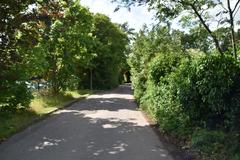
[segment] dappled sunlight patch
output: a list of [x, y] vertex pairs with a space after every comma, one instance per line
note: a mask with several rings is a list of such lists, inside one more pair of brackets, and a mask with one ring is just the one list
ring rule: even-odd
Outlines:
[[89, 122], [92, 124], [98, 123], [98, 121], [105, 120], [109, 120], [107, 121], [111, 122], [115, 124], [113, 126], [105, 125], [104, 123], [103, 128], [116, 128], [120, 125], [116, 125], [119, 121], [119, 123], [122, 122], [130, 123], [134, 126], [149, 126], [149, 124], [144, 118], [144, 117], [140, 111], [136, 111], [127, 109], [120, 109], [115, 111], [103, 110], [80, 110], [62, 109], [64, 110], [60, 110], [53, 113], [55, 115], [70, 113], [76, 116], [81, 116], [84, 118], [89, 118]]
[[107, 129], [108, 128], [116, 128], [122, 125], [120, 124], [105, 124], [103, 125], [102, 126], [102, 127]]
[[36, 151], [37, 150], [44, 149], [45, 147], [57, 145], [57, 143], [55, 143], [44, 141], [46, 142], [41, 143], [37, 146], [35, 146]]
[[94, 147], [95, 143], [96, 142], [89, 142], [87, 146], [87, 149], [90, 149]]
[[112, 154], [116, 154], [122, 152], [123, 152], [127, 149], [125, 148], [128, 147], [128, 144], [124, 143], [118, 142], [118, 144], [114, 144], [112, 150], [107, 153]]
[[31, 149], [29, 150], [32, 151], [41, 150], [51, 147], [56, 146], [60, 145], [58, 144], [65, 141], [65, 139], [53, 139], [45, 137], [43, 137], [42, 140], [43, 141], [39, 143]]
[[132, 123], [134, 127], [135, 126], [149, 126], [149, 124], [144, 118], [141, 112], [139, 111], [134, 111], [126, 109], [119, 109], [121, 110], [114, 111], [102, 110], [98, 110], [94, 112], [91, 112], [91, 114], [85, 114], [90, 112], [86, 110], [80, 111], [80, 113], [86, 118], [91, 118], [91, 120], [107, 120], [110, 122], [123, 122]]
[[106, 100], [101, 100], [100, 103], [110, 103], [110, 104], [114, 103], [114, 101]]
[[102, 154], [107, 154], [105, 153], [112, 155], [118, 154], [127, 150], [127, 147], [130, 146], [126, 143], [119, 140], [120, 141], [118, 141], [110, 146], [106, 148], [98, 148], [94, 142], [90, 142], [87, 148], [89, 152], [90, 151], [91, 151], [93, 156], [100, 156]]
[[[42, 129], [40, 130], [38, 125], [32, 128], [30, 132], [38, 131], [38, 132], [27, 138], [28, 147], [26, 148], [29, 153], [33, 155], [38, 155], [41, 157], [49, 156], [45, 154], [47, 153], [51, 156], [58, 156], [62, 159], [67, 159], [71, 158], [78, 159], [133, 159], [142, 159], [140, 155], [134, 153], [140, 153], [143, 155], [151, 155], [148, 159], [157, 159], [159, 158], [168, 159], [169, 155], [161, 143], [158, 143], [158, 138], [149, 127], [149, 125], [141, 111], [136, 110], [136, 105], [128, 100], [121, 98], [99, 98], [101, 99], [84, 100], [76, 103], [67, 108], [62, 109], [52, 113], [52, 121], [51, 123], [47, 120], [41, 125]], [[24, 148], [18, 152], [26, 151]], [[30, 140], [34, 138], [36, 140]], [[147, 134], [150, 138], [146, 136]]]
[[161, 157], [167, 157], [167, 155], [163, 153], [161, 153]]
[[114, 99], [115, 98], [120, 99], [124, 99], [133, 100], [134, 99], [133, 95], [129, 94], [105, 94], [101, 95], [92, 95], [87, 98], [88, 99]]
[[64, 110], [60, 110], [53, 113], [53, 114], [58, 115], [58, 114], [71, 113], [80, 113], [80, 111], [76, 110], [62, 109]]

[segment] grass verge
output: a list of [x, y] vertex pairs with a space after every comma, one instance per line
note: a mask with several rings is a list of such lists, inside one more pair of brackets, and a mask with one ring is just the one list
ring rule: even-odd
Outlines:
[[28, 110], [20, 110], [14, 113], [10, 112], [0, 113], [0, 142], [4, 140], [28, 125], [35, 121], [35, 120], [56, 110], [63, 107], [68, 103], [75, 100], [86, 97], [91, 94], [92, 94], [92, 91], [88, 90], [82, 90], [80, 91], [67, 91], [63, 93], [59, 93], [58, 95], [50, 95], [47, 93], [42, 92], [40, 93], [34, 93], [34, 98], [32, 101]]

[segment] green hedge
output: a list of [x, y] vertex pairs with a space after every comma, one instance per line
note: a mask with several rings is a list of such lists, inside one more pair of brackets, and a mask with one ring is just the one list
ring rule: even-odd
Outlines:
[[[179, 88], [178, 95], [180, 103], [184, 113], [188, 115], [192, 124], [202, 127], [210, 129], [217, 129], [217, 128], [229, 130], [239, 130], [238, 123], [240, 119], [238, 116], [240, 112], [240, 67], [238, 62], [234, 58], [226, 56], [208, 56], [194, 61], [190, 64], [183, 66], [179, 72], [177, 77], [180, 77], [179, 81], [179, 85], [175, 86]], [[179, 76], [185, 74], [185, 76]]]
[[[192, 145], [208, 156], [221, 154], [220, 152], [225, 153], [225, 159], [233, 159], [238, 156], [240, 145], [239, 147], [240, 142], [237, 140], [226, 141], [225, 137], [234, 137], [239, 140], [240, 104], [240, 66], [237, 60], [229, 56], [210, 55], [208, 56], [197, 58], [188, 58], [178, 55], [170, 54], [167, 56], [159, 56], [153, 59], [149, 62], [146, 82], [135, 81], [135, 92], [140, 98], [141, 106], [149, 112], [160, 125], [161, 128], [179, 137], [187, 139], [192, 139]], [[204, 130], [204, 135], [203, 133], [199, 131]], [[137, 86], [141, 86], [143, 89]], [[211, 141], [208, 140], [210, 137]]]

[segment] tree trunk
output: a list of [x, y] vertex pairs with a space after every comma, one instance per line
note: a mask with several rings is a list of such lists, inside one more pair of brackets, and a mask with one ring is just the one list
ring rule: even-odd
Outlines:
[[231, 38], [233, 50], [233, 54], [236, 59], [237, 59], [237, 53], [236, 40], [234, 28], [235, 28], [234, 24], [233, 11], [231, 8], [230, 0], [227, 0], [228, 8], [229, 12], [230, 22], [229, 21], [230, 25], [231, 33]]
[[53, 54], [53, 58], [52, 61], [53, 59], [52, 64], [53, 65], [52, 68], [53, 66], [51, 75], [52, 87], [52, 93], [55, 95], [57, 95], [60, 91], [59, 83], [57, 77], [57, 59]]
[[90, 69], [90, 90], [94, 89], [93, 88], [93, 82], [92, 84], [93, 80], [92, 77], [93, 79], [92, 69]]

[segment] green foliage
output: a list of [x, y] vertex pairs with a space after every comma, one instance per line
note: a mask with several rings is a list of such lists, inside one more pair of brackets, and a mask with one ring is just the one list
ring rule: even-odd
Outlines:
[[77, 78], [76, 72], [79, 65], [84, 66], [89, 64], [93, 56], [87, 49], [92, 44], [93, 38], [90, 34], [93, 28], [93, 17], [91, 13], [84, 7], [80, 6], [79, 2], [74, 2], [70, 7], [66, 9], [66, 13], [64, 19], [55, 20], [50, 27], [50, 31], [47, 40], [43, 39], [43, 46], [47, 52], [46, 59], [48, 63], [48, 66], [46, 70], [47, 79], [51, 84], [53, 92], [56, 93], [60, 92], [60, 90], [65, 90], [69, 87], [76, 86]]
[[[0, 2], [0, 10], [1, 14], [0, 29], [1, 34], [0, 39], [0, 51], [1, 55], [0, 66], [0, 109], [9, 110], [7, 109], [13, 110], [27, 108], [29, 104], [32, 97], [30, 91], [26, 85], [26, 81], [27, 81], [38, 74], [43, 70], [43, 65], [39, 63], [34, 63], [38, 61], [41, 62], [45, 61], [41, 57], [40, 53], [40, 49], [37, 47], [40, 39], [44, 37], [45, 28], [43, 27], [47, 22], [50, 18], [50, 16], [53, 12], [55, 13], [60, 12], [62, 7], [60, 3], [51, 0], [47, 1], [42, 1], [24, 0], [22, 1], [4, 1]], [[33, 53], [33, 49], [34, 51], [38, 50], [39, 52], [37, 54]], [[31, 6], [36, 6], [36, 9], [31, 9]], [[44, 8], [45, 14], [42, 13], [42, 8]], [[38, 66], [35, 64], [39, 64]]]
[[145, 63], [152, 53], [147, 51], [149, 46], [149, 41], [145, 35], [145, 33], [143, 33], [147, 31], [143, 31], [138, 34], [140, 35], [137, 35], [137, 38], [132, 48], [132, 52], [129, 57], [128, 61], [129, 65], [131, 68], [132, 79], [132, 83], [134, 87], [134, 95], [138, 102], [139, 101], [140, 101], [141, 96], [142, 97], [145, 90], [145, 85], [147, 78], [145, 71], [146, 65], [143, 65], [147, 63], [147, 62]]
[[[207, 55], [198, 50], [205, 51], [204, 44], [197, 41], [191, 42], [192, 38], [186, 42], [186, 35], [174, 30], [169, 33], [165, 27], [156, 27], [150, 31], [146, 28], [139, 33], [133, 45], [132, 53], [130, 54], [128, 62], [131, 68], [132, 80], [134, 88], [134, 94], [143, 109], [147, 111], [158, 123], [163, 130], [179, 138], [189, 142], [193, 148], [199, 151], [202, 155], [202, 159], [233, 159], [238, 157], [239, 149], [239, 106], [239, 93], [240, 69], [239, 62], [231, 56], [222, 56], [213, 54]], [[210, 46], [206, 45], [206, 52], [212, 51]], [[192, 34], [188, 37], [196, 38]]]
[[165, 77], [176, 69], [178, 66], [182, 57], [180, 56], [182, 55], [173, 54], [169, 53], [168, 55], [161, 55], [155, 58], [150, 62], [149, 67], [149, 79], [154, 85], [158, 85], [159, 82], [163, 82]]
[[[32, 19], [28, 24], [25, 18], [24, 20], [22, 13], [23, 13], [27, 10], [28, 6], [34, 3], [33, 1], [25, 0], [21, 2], [6, 1], [0, 2], [0, 19], [1, 17], [0, 26], [0, 56], [1, 54], [0, 63], [0, 110], [8, 108], [9, 109], [14, 110], [14, 109], [27, 107], [30, 102], [31, 96], [24, 82], [27, 78], [26, 70], [24, 68], [23, 58], [28, 54], [17, 50], [20, 45], [24, 48], [32, 46], [36, 39], [36, 30], [30, 27], [36, 24]], [[29, 35], [27, 39], [20, 39], [19, 36], [20, 35], [24, 36]], [[24, 21], [27, 24], [23, 25]]]
[[[223, 56], [225, 57], [212, 55], [205, 57], [193, 62], [191, 66], [187, 65], [181, 69], [184, 73], [188, 72], [185, 79], [186, 84], [181, 84], [179, 88], [179, 99], [183, 109], [184, 113], [188, 114], [190, 121], [194, 124], [213, 129], [219, 127], [223, 127], [227, 129], [238, 129], [237, 124], [238, 120], [239, 108], [239, 85], [238, 83], [240, 79], [240, 67], [237, 61], [233, 57]], [[182, 74], [180, 70], [180, 74]]]
[[192, 146], [201, 153], [201, 155], [202, 159], [206, 159], [219, 160], [219, 159], [226, 160], [238, 160], [240, 151], [239, 148], [240, 147], [239, 142], [240, 138], [238, 134], [230, 133], [226, 134], [226, 133], [221, 131], [203, 130], [198, 130], [192, 135], [191, 142]]
[[[161, 57], [161, 62], [158, 62], [157, 58], [154, 63], [156, 63], [152, 70], [153, 74], [158, 74], [154, 70], [159, 70], [158, 66], [163, 62], [165, 63], [162, 65], [167, 65], [170, 67], [171, 63], [175, 63], [174, 57], [172, 62], [164, 61], [164, 58], [170, 59], [173, 57], [168, 57], [168, 54], [179, 56], [176, 54], [182, 55], [181, 40], [179, 37], [179, 32], [175, 31], [174, 30], [171, 34], [169, 28], [159, 26], [161, 27], [154, 27], [150, 32], [146, 27], [141, 30], [137, 36], [132, 48], [132, 52], [129, 57], [128, 62], [131, 68], [132, 81], [134, 88], [134, 93], [137, 100], [140, 101], [141, 97], [143, 96], [146, 89], [147, 83], [148, 78], [156, 78], [157, 83], [160, 79], [161, 73], [159, 73], [158, 77], [154, 77], [154, 75], [149, 77], [148, 73], [151, 67], [149, 67], [150, 61], [155, 57]], [[164, 70], [163, 68], [163, 72], [165, 72]]]
[[7, 87], [7, 89], [5, 89], [3, 93], [1, 90], [0, 95], [1, 93], [0, 100], [0, 112], [3, 111], [14, 111], [18, 109], [24, 109], [28, 108], [32, 98], [32, 94], [31, 93], [28, 89], [25, 83], [26, 82], [21, 82], [20, 81], [16, 82], [9, 83], [4, 87]]
[[94, 17], [94, 26], [93, 35], [96, 39], [93, 48], [95, 55], [91, 61], [92, 65], [84, 70], [87, 75], [83, 81], [83, 84], [80, 83], [80, 85], [86, 85], [89, 89], [89, 84], [91, 77], [91, 69], [92, 71], [92, 82], [93, 88], [98, 89], [107, 89], [115, 87], [119, 84], [120, 74], [123, 67], [124, 69], [124, 63], [126, 60], [128, 39], [127, 35], [123, 31], [118, 24], [113, 24], [107, 16], [100, 14], [96, 14]]
[[1, 120], [0, 127], [0, 141], [4, 140], [24, 127], [28, 124], [32, 122], [37, 116], [34, 112], [30, 112], [25, 110], [19, 110], [16, 112], [0, 112], [0, 122]]
[[207, 32], [203, 27], [199, 26], [195, 27], [190, 29], [190, 33], [186, 34], [186, 33], [181, 36], [182, 44], [183, 45], [185, 49], [199, 49], [199, 50], [204, 52], [205, 53], [209, 53], [211, 51], [213, 44], [209, 38], [209, 36]]
[[182, 112], [181, 105], [178, 100], [177, 89], [177, 84], [176, 73], [182, 61], [185, 59], [183, 55], [170, 54], [167, 56], [159, 56], [155, 58], [150, 62], [149, 67], [148, 78], [146, 90], [144, 95], [141, 99], [142, 105], [148, 105], [148, 111], [153, 115], [156, 120], [164, 130], [174, 133], [175, 135], [184, 137], [190, 130], [186, 127], [188, 124], [188, 116]]
[[126, 57], [128, 53], [127, 46], [129, 41], [127, 33], [119, 24], [112, 23], [108, 17], [100, 14], [94, 15], [86, 8], [80, 5], [80, 0], [56, 0], [42, 1], [24, 0], [19, 2], [7, 1], [0, 2], [1, 20], [0, 29], [0, 50], [1, 54], [0, 63], [0, 110], [8, 110], [6, 109], [16, 110], [28, 107], [32, 97], [30, 88], [25, 83], [33, 80], [38, 81], [45, 81], [49, 90], [56, 95], [62, 91], [69, 89], [86, 88], [90, 88], [89, 70], [93, 70], [93, 84], [94, 88], [110, 88], [118, 86], [121, 73], [126, 64]]
[[226, 137], [225, 133], [218, 131], [211, 131], [201, 130], [196, 132], [195, 132], [192, 137], [191, 142], [194, 148], [198, 149], [202, 152], [209, 155], [214, 154], [221, 154], [222, 149], [224, 148], [224, 144]]
[[[175, 23], [174, 20], [176, 20], [182, 23], [184, 29], [191, 29], [197, 26], [206, 30], [199, 34], [187, 35], [188, 39], [184, 39], [191, 45], [198, 46], [205, 51], [207, 51], [210, 45], [205, 42], [209, 41], [209, 37], [211, 37], [211, 41], [215, 46], [217, 50], [222, 56], [228, 47], [233, 49], [232, 53], [237, 59], [237, 43], [234, 31], [236, 30], [235, 25], [236, 18], [235, 16], [239, 10], [236, 8], [239, 8], [240, 4], [239, 2], [231, 2], [230, 0], [226, 1], [229, 3], [224, 3], [224, 1], [218, 0], [200, 0], [196, 1], [190, 0], [182, 0], [178, 1], [174, 0], [112, 0], [117, 3], [118, 1], [119, 5], [116, 10], [118, 10], [121, 6], [129, 8], [136, 3], [140, 5], [144, 4], [148, 4], [150, 9], [155, 10], [157, 17], [160, 23], [164, 23], [170, 27]], [[230, 45], [226, 37], [222, 38], [213, 30], [208, 26], [214, 26], [218, 29], [220, 28], [224, 28], [225, 24], [229, 25], [228, 29], [224, 29], [223, 35], [230, 35], [232, 45]], [[218, 13], [211, 12], [218, 7]], [[199, 42], [195, 44], [195, 41], [189, 41], [190, 39], [194, 39]], [[214, 24], [214, 21], [219, 21], [218, 25]], [[202, 37], [205, 41], [201, 41]], [[197, 36], [200, 39], [195, 39]]]

